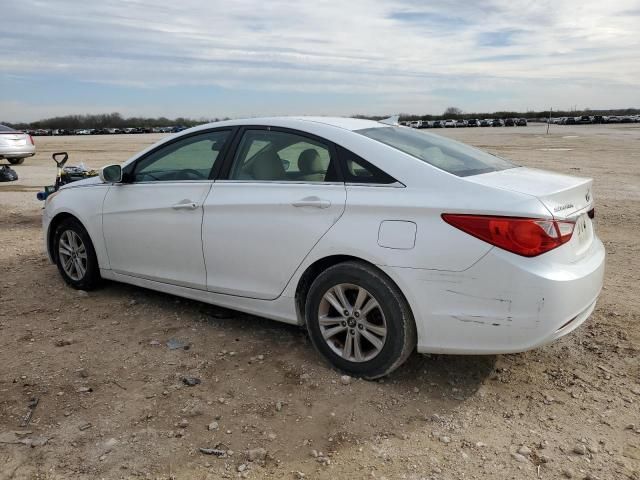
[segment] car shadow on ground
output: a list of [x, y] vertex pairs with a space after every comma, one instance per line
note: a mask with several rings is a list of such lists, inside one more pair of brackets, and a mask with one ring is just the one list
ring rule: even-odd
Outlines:
[[[330, 366], [313, 347], [304, 328], [225, 308], [128, 285], [108, 281], [102, 291], [104, 295], [114, 298], [134, 298], [157, 307], [174, 307], [178, 302], [183, 316], [190, 319], [194, 322], [205, 323], [207, 327], [228, 337], [251, 337], [252, 341], [261, 344], [261, 349], [279, 351], [281, 360], [308, 366], [308, 368], [317, 369], [326, 374], [334, 372], [336, 376], [343, 375]], [[463, 401], [474, 394], [482, 384], [492, 375], [498, 357], [494, 355], [477, 356], [422, 354], [414, 352], [400, 368], [376, 383], [387, 384], [390, 390], [430, 392], [431, 396], [440, 400], [448, 398], [459, 401]], [[294, 378], [295, 366], [288, 376]]]

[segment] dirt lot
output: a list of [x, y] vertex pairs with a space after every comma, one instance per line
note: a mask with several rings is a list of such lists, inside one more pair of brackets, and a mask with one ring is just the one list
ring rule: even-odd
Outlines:
[[[640, 479], [640, 127], [636, 125], [555, 127], [545, 136], [544, 127], [443, 130], [436, 131], [509, 157], [521, 164], [595, 178], [597, 230], [608, 250], [606, 285], [594, 315], [582, 328], [552, 345], [524, 354], [480, 357], [414, 355], [398, 372], [380, 382], [353, 381], [346, 386], [315, 352], [303, 332], [297, 328], [129, 286], [110, 283], [89, 295], [68, 289], [43, 254], [37, 189], [55, 176], [50, 152], [64, 150], [93, 168], [122, 159], [160, 138], [155, 135], [37, 138], [38, 155], [16, 168], [21, 180], [0, 187], [0, 479], [138, 478], [181, 479], [253, 478], [524, 479]], [[27, 428], [19, 427], [33, 397], [40, 399]], [[173, 338], [191, 344], [190, 349], [170, 349], [165, 343]], [[200, 447], [226, 451], [222, 457], [200, 453]], [[191, 388], [181, 381], [187, 375], [202, 381]]]

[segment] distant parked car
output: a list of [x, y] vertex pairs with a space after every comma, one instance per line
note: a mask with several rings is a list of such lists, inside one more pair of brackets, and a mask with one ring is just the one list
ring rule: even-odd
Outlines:
[[455, 121], [451, 119], [447, 119], [446, 121], [445, 119], [444, 126], [446, 128], [456, 128], [456, 123]]
[[0, 124], [0, 157], [5, 159], [14, 165], [23, 163], [25, 158], [33, 156], [36, 151], [35, 144], [31, 135]]
[[504, 126], [516, 126], [517, 119], [513, 118], [507, 118], [504, 122]]
[[607, 123], [607, 117], [605, 116], [599, 115], [595, 115], [593, 118], [593, 123], [598, 124], [602, 124]]
[[494, 119], [491, 126], [494, 127], [502, 127], [505, 125], [503, 120], [501, 119]]
[[525, 118], [518, 118], [516, 124], [518, 126], [527, 126], [527, 119]]
[[630, 116], [623, 116], [621, 119], [620, 123], [633, 123], [633, 118]]
[[467, 127], [477, 127], [480, 125], [480, 121], [477, 119], [471, 119], [467, 121]]
[[462, 128], [467, 127], [467, 122], [464, 120], [457, 120], [456, 125], [457, 128]]
[[577, 124], [576, 119], [575, 117], [567, 117], [565, 123], [563, 124], [568, 125], [573, 125]]
[[591, 117], [587, 115], [582, 115], [582, 116], [576, 118], [576, 123], [581, 124], [589, 124], [593, 123]]
[[491, 127], [493, 122], [493, 119], [484, 119], [480, 122], [480, 126], [483, 127]]
[[442, 120], [435, 120], [433, 123], [433, 128], [444, 128], [444, 123], [446, 123]]

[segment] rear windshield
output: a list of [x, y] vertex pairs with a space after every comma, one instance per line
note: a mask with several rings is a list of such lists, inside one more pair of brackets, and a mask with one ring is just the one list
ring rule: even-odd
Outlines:
[[11, 132], [16, 131], [12, 128], [4, 125], [0, 125], [0, 132], [4, 133], [7, 132]]
[[358, 130], [356, 132], [408, 154], [438, 168], [455, 175], [462, 177], [503, 170], [516, 167], [517, 165], [496, 156], [459, 142], [437, 135], [416, 131], [410, 128], [402, 127], [378, 127]]

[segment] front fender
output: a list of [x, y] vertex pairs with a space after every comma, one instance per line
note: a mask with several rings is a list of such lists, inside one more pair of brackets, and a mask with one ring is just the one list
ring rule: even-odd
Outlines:
[[43, 231], [46, 250], [50, 260], [54, 262], [54, 255], [50, 250], [52, 236], [59, 221], [65, 216], [73, 216], [85, 227], [93, 244], [100, 269], [109, 269], [110, 267], [102, 229], [102, 211], [104, 199], [111, 185], [104, 184], [94, 184], [80, 187], [62, 189], [52, 198], [47, 201], [43, 215]]

